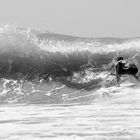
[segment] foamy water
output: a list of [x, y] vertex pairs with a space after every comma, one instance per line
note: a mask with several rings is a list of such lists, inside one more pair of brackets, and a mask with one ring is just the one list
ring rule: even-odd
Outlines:
[[8, 105], [1, 105], [0, 110], [0, 139], [3, 140], [23, 140], [21, 139], [32, 140], [30, 139], [37, 140], [41, 139], [50, 140], [70, 140], [74, 139], [79, 140], [107, 139], [140, 139], [140, 123], [139, 125], [140, 117], [140, 104], [139, 100], [140, 98], [139, 89], [135, 90], [130, 90], [124, 93], [118, 93], [120, 94], [115, 93], [111, 96], [105, 97], [98, 101], [91, 103], [93, 104], [67, 105]]
[[[33, 29], [27, 29], [10, 26], [4, 26], [0, 31], [0, 84], [0, 140], [48, 140], [79, 140], [110, 139], [140, 139], [139, 129], [140, 113], [140, 105], [139, 101], [140, 97], [139, 93], [140, 89], [136, 89], [134, 82], [128, 79], [130, 78], [122, 78], [121, 83], [121, 87], [117, 87], [116, 84], [115, 74], [113, 75], [110, 71], [115, 62], [115, 57], [119, 56], [119, 55], [134, 62], [136, 66], [140, 69], [140, 38], [123, 39], [111, 38], [82, 38], [56, 34], [44, 31], [40, 31]], [[140, 72], [137, 73], [140, 77]]]

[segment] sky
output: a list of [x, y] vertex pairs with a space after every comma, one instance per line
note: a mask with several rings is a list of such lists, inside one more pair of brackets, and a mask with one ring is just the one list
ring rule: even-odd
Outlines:
[[9, 24], [28, 28], [32, 27], [34, 28], [41, 29], [57, 33], [85, 37], [136, 37], [140, 36], [140, 0], [0, 0], [0, 26], [3, 26], [5, 24]]

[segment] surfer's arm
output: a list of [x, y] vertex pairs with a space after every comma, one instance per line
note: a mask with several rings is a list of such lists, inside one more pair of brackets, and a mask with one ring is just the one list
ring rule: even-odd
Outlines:
[[122, 63], [123, 65], [123, 69], [126, 70], [130, 68], [130, 63], [128, 62], [126, 63]]

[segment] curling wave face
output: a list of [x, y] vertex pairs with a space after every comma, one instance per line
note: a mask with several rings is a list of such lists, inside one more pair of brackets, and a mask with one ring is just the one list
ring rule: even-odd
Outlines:
[[77, 100], [88, 101], [95, 98], [95, 94], [92, 99], [90, 95], [96, 90], [99, 89], [104, 85], [114, 85], [114, 79], [112, 78], [108, 84], [104, 79], [107, 79], [109, 68], [112, 62], [112, 59], [119, 54], [120, 55], [126, 58], [133, 57], [136, 64], [140, 69], [140, 59], [139, 55], [140, 51], [139, 44], [140, 46], [140, 39], [138, 38], [125, 39], [111, 38], [84, 38], [62, 35], [57, 34], [45, 31], [40, 31], [32, 29], [26, 29], [7, 25], [0, 29], [0, 67], [1, 85], [0, 98], [1, 102], [15, 102], [44, 103], [61, 103], [67, 101], [67, 102]]

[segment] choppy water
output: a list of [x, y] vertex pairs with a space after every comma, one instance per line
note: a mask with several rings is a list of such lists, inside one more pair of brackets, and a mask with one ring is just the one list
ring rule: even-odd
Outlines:
[[[10, 26], [6, 26], [0, 29], [0, 112], [0, 140], [20, 140], [24, 139], [29, 140], [36, 140], [40, 139], [51, 140], [78, 140], [109, 139], [140, 139], [140, 104], [139, 83], [134, 84], [135, 82], [127, 77], [123, 77], [121, 80], [121, 87], [116, 87], [116, 81], [114, 75], [110, 75], [110, 67], [112, 67], [117, 56], [121, 56], [131, 59], [140, 70], [140, 39], [140, 38], [123, 39], [113, 38], [82, 38], [56, 34], [44, 31], [39, 31], [32, 29], [26, 29]], [[140, 71], [139, 71], [137, 76], [140, 76]]]
[[60, 139], [61, 140], [82, 140], [105, 139], [140, 139], [140, 101], [139, 103], [140, 96], [138, 91], [136, 92], [133, 91], [128, 93], [130, 94], [116, 95], [103, 99], [98, 102], [90, 104], [72, 105], [23, 105], [1, 105], [0, 110], [0, 139], [5, 140], [20, 140], [25, 139], [29, 140], [34, 139], [56, 140]]

